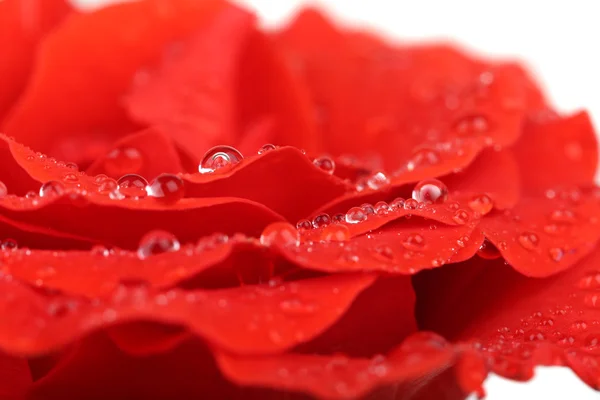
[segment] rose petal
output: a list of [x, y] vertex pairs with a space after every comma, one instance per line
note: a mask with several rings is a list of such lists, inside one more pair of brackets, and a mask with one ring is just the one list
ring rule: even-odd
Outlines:
[[43, 296], [9, 278], [1, 280], [2, 293], [8, 294], [0, 299], [0, 313], [3, 317], [3, 324], [0, 330], [0, 348], [19, 354], [34, 355], [46, 352], [93, 331], [120, 323], [134, 321], [147, 321], [185, 326], [193, 333], [226, 350], [241, 354], [266, 354], [281, 351], [314, 338], [336, 322], [348, 309], [358, 295], [374, 282], [375, 275], [357, 274], [303, 280], [274, 286], [247, 285], [239, 288], [188, 292], [177, 290], [165, 292], [155, 291], [139, 285], [118, 287], [110, 298], [95, 303], [68, 296]]
[[586, 112], [580, 112], [567, 117], [556, 117], [538, 118], [538, 120], [528, 119], [524, 125], [522, 137], [513, 148], [521, 173], [521, 179], [524, 190], [531, 193], [538, 193], [552, 187], [563, 186], [585, 186], [593, 184], [598, 161], [598, 154], [596, 136], [591, 120]]
[[502, 146], [513, 143], [519, 136], [523, 115], [529, 110], [544, 107], [543, 99], [524, 71], [512, 64], [489, 64], [472, 58], [451, 47], [441, 46], [393, 47], [365, 34], [344, 33], [330, 24], [323, 16], [312, 10], [304, 10], [291, 25], [277, 35], [277, 39], [290, 55], [290, 64], [302, 66], [298, 76], [309, 88], [320, 122], [319, 128], [326, 141], [325, 149], [333, 154], [380, 155], [387, 169], [409, 166], [414, 156], [413, 152], [431, 146], [444, 152], [437, 163], [438, 175], [466, 166], [482, 148], [495, 144]]
[[32, 381], [27, 360], [21, 358], [17, 358], [0, 352], [0, 398], [8, 400], [20, 400], [24, 398], [26, 394], [32, 386]]
[[[68, 20], [44, 39], [30, 83], [19, 104], [2, 127], [3, 131], [15, 137], [20, 141], [52, 156], [84, 164], [96, 157], [83, 148], [90, 145], [97, 149], [97, 156], [122, 134], [134, 131], [135, 125], [130, 122], [120, 102], [136, 72], [144, 65], [156, 59], [167, 45], [185, 36], [199, 27], [219, 9], [224, 5], [221, 1], [206, 1], [178, 0], [166, 2], [159, 0], [128, 2], [105, 7], [94, 12], [71, 16]], [[84, 153], [89, 159], [80, 159]]]
[[10, 60], [10, 62], [1, 62], [0, 70], [0, 123], [17, 100], [28, 81], [38, 43], [52, 29], [62, 21], [64, 17], [72, 11], [68, 1], [60, 0], [35, 0], [31, 1], [13, 0], [5, 0], [0, 3], [0, 47], [2, 51], [4, 60]]
[[216, 357], [219, 368], [227, 378], [239, 385], [265, 387], [309, 394], [318, 398], [331, 399], [351, 399], [360, 398], [380, 386], [400, 384], [425, 378], [441, 372], [453, 363], [453, 352], [446, 347], [439, 347], [439, 343], [416, 337], [407, 341], [386, 356], [378, 356], [371, 358], [349, 358], [341, 356], [328, 356], [289, 354], [267, 357], [241, 357], [218, 351]]
[[[162, 173], [175, 173], [183, 171], [177, 150], [169, 137], [154, 129], [149, 129], [123, 137], [114, 144], [112, 148], [102, 157], [98, 159], [86, 170], [89, 175], [105, 174], [117, 179], [126, 174], [134, 173], [142, 176], [149, 180]], [[121, 162], [120, 158], [124, 158]]]
[[486, 356], [493, 371], [509, 378], [522, 380], [531, 379], [535, 365], [568, 365], [587, 383], [596, 389], [600, 388], [598, 369], [600, 358], [598, 347], [600, 336], [600, 291], [600, 274], [597, 269], [600, 253], [594, 252], [574, 267], [557, 275], [544, 279], [529, 278], [502, 264], [501, 260], [489, 261], [474, 258], [469, 262], [427, 272], [415, 277], [415, 286], [417, 293], [417, 316], [421, 329], [432, 329], [453, 340], [469, 340], [478, 342], [476, 346]]
[[594, 249], [600, 236], [598, 224], [600, 220], [600, 206], [592, 191], [558, 191], [550, 198], [543, 196], [522, 198], [517, 206], [504, 212], [494, 211], [483, 218], [480, 225], [482, 232], [500, 251], [503, 257], [518, 271], [527, 276], [538, 277], [545, 277], [564, 270], [574, 265]]
[[165, 205], [151, 198], [111, 200], [106, 196], [88, 194], [73, 196], [67, 195], [32, 201], [12, 201], [12, 199], [0, 199], [0, 213], [17, 224], [24, 223], [37, 226], [46, 226], [69, 235], [82, 236], [105, 244], [131, 249], [137, 249], [140, 238], [149, 231], [157, 229], [165, 230], [172, 233], [183, 243], [193, 242], [200, 237], [214, 233], [216, 225], [224, 234], [243, 233], [258, 236], [269, 223], [281, 221], [282, 217], [260, 204], [244, 199], [230, 198], [183, 199], [173, 205]]
[[210, 174], [192, 174], [182, 176], [186, 182], [186, 197], [206, 197], [225, 196], [240, 197], [260, 203], [270, 208], [290, 220], [295, 221], [308, 215], [320, 206], [343, 194], [347, 189], [347, 185], [337, 178], [322, 171], [313, 165], [308, 158], [297, 149], [290, 147], [284, 147], [266, 152], [262, 155], [244, 159], [242, 162], [229, 171], [222, 173], [218, 171]]

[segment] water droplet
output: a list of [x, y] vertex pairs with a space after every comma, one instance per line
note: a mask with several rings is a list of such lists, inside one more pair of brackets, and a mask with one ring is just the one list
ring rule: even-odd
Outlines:
[[111, 250], [106, 247], [102, 245], [94, 245], [90, 251], [91, 254], [95, 256], [103, 257], [107, 257], [111, 254]]
[[324, 229], [321, 235], [321, 239], [325, 241], [330, 241], [341, 242], [348, 241], [351, 235], [349, 229], [346, 225], [342, 224], [333, 224], [324, 228]]
[[0, 182], [0, 198], [2, 198], [6, 196], [8, 192], [6, 185], [1, 181]]
[[110, 176], [121, 176], [127, 174], [133, 174], [138, 172], [141, 170], [143, 163], [143, 159], [141, 154], [138, 149], [131, 147], [122, 147], [117, 147], [108, 153], [104, 161], [104, 168]]
[[379, 201], [381, 202], [377, 202], [374, 207], [377, 215], [386, 215], [389, 213], [390, 209], [389, 205], [385, 202], [383, 201]]
[[481, 194], [472, 198], [468, 203], [469, 208], [475, 212], [480, 213], [478, 214], [484, 215], [488, 214], [493, 208], [494, 204], [492, 200], [489, 196], [485, 194]]
[[118, 192], [125, 197], [135, 197], [142, 198], [146, 197], [146, 187], [148, 183], [145, 178], [139, 175], [133, 174], [128, 174], [123, 176], [117, 181], [118, 185]]
[[45, 198], [55, 196], [60, 196], [65, 193], [65, 189], [64, 185], [60, 182], [56, 181], [48, 181], [41, 186], [39, 192], [39, 196]]
[[587, 331], [588, 327], [588, 324], [584, 321], [576, 321], [571, 324], [569, 328], [570, 332], [575, 333], [579, 333]]
[[66, 162], [65, 165], [65, 167], [70, 169], [77, 170], [78, 170], [78, 167], [76, 163], [70, 162]]
[[414, 170], [417, 166], [428, 166], [437, 164], [440, 160], [440, 156], [438, 152], [431, 149], [423, 148], [416, 151], [412, 156], [410, 160], [407, 165], [407, 169], [410, 171]]
[[360, 206], [367, 215], [371, 215], [375, 214], [375, 211], [374, 206], [368, 203], [365, 203]]
[[554, 210], [550, 215], [550, 220], [556, 223], [569, 224], [573, 223], [576, 221], [576, 217], [574, 213], [572, 211], [564, 209], [557, 209], [559, 210]]
[[462, 236], [458, 239], [457, 240], [457, 245], [462, 248], [464, 248], [469, 241], [470, 239], [470, 237], [465, 235], [466, 236]]
[[330, 157], [324, 156], [320, 156], [322, 157], [315, 158], [313, 162], [314, 165], [331, 176], [334, 173], [335, 169], [335, 162]]
[[345, 221], [345, 214], [339, 213], [337, 213], [331, 217], [333, 223], [340, 223]]
[[550, 235], [556, 235], [559, 233], [560, 229], [558, 225], [553, 223], [552, 224], [548, 224], [543, 227], [545, 228], [543, 228], [546, 233]]
[[17, 243], [14, 239], [8, 238], [1, 241], [0, 242], [0, 250], [6, 250], [10, 251], [11, 250], [15, 250], [18, 248], [18, 244]]
[[68, 183], [77, 183], [79, 180], [78, 176], [76, 174], [72, 173], [68, 173], [64, 175], [62, 181]]
[[321, 228], [327, 226], [331, 223], [331, 219], [329, 215], [325, 213], [323, 213], [318, 215], [313, 219], [312, 224], [314, 228]]
[[276, 149], [276, 146], [272, 144], [265, 144], [258, 150], [258, 154], [261, 155], [269, 151]]
[[418, 206], [419, 205], [417, 200], [410, 198], [412, 199], [406, 199], [404, 203], [404, 209], [407, 210], [416, 210]]
[[300, 242], [300, 233], [294, 226], [286, 222], [275, 222], [266, 227], [261, 234], [260, 239], [260, 243], [265, 246], [269, 246], [273, 245], [278, 246], [298, 246]]
[[596, 309], [600, 308], [600, 294], [592, 293], [588, 294], [584, 297], [584, 304], [588, 307]]
[[289, 314], [311, 314], [317, 311], [317, 306], [312, 303], [307, 303], [302, 301], [298, 299], [292, 299], [290, 300], [285, 300], [280, 303], [279, 306], [282, 311]]
[[584, 277], [580, 279], [578, 286], [583, 289], [588, 290], [600, 289], [600, 271], [594, 271], [587, 273]]
[[462, 225], [466, 224], [469, 220], [469, 214], [463, 209], [460, 209], [456, 210], [452, 218], [454, 222], [460, 225]]
[[154, 179], [151, 184], [146, 187], [146, 191], [148, 195], [159, 200], [164, 203], [171, 204], [175, 203], [184, 197], [184, 183], [182, 179], [176, 175], [172, 174], [161, 174]]
[[395, 256], [394, 252], [389, 246], [385, 245], [379, 245], [375, 247], [374, 252], [374, 256], [377, 258], [382, 259], [385, 261], [395, 260]]
[[554, 247], [549, 249], [549, 255], [552, 260], [556, 262], [557, 262], [561, 261], [564, 255], [564, 251], [562, 248], [558, 247]]
[[472, 115], [461, 118], [455, 125], [454, 128], [457, 133], [461, 135], [467, 135], [480, 134], [488, 132], [490, 128], [489, 124], [489, 120], [485, 116], [479, 115]]
[[309, 220], [305, 219], [301, 219], [303, 220], [298, 221], [296, 225], [296, 228], [301, 232], [309, 230], [312, 228], [312, 224]]
[[367, 215], [363, 208], [359, 207], [353, 207], [346, 213], [345, 217], [345, 221], [350, 224], [354, 224], [362, 222], [366, 220], [367, 220]]
[[109, 179], [109, 177], [107, 175], [103, 174], [99, 174], [94, 177], [94, 184], [99, 185], [107, 179]]
[[118, 182], [111, 178], [106, 178], [105, 180], [100, 183], [97, 189], [97, 193], [104, 195], [114, 196], [119, 193], [118, 192], [119, 187]]
[[402, 242], [402, 244], [407, 250], [418, 251], [424, 248], [425, 246], [425, 241], [424, 237], [420, 234], [416, 233], [415, 233], [408, 235]]
[[415, 187], [412, 192], [412, 198], [417, 201], [421, 203], [442, 203], [446, 201], [448, 196], [448, 189], [445, 184], [440, 181], [436, 179], [425, 179], [427, 180], [420, 181]]
[[378, 172], [373, 174], [366, 179], [366, 184], [370, 189], [377, 190], [390, 184], [390, 179], [382, 172]]
[[390, 203], [390, 209], [393, 211], [399, 210], [404, 208], [405, 200], [404, 198], [399, 197], [395, 199]]
[[230, 146], [221, 145], [212, 148], [206, 152], [199, 166], [199, 173], [206, 173], [213, 172], [219, 169], [231, 167], [239, 163], [243, 159], [243, 155], [236, 149]]
[[488, 240], [486, 238], [480, 247], [477, 252], [477, 255], [481, 258], [488, 260], [494, 260], [500, 258], [501, 254], [499, 250]]
[[180, 243], [174, 235], [168, 232], [159, 230], [154, 230], [144, 235], [140, 241], [137, 253], [140, 258], [144, 259], [150, 256], [170, 252], [178, 251], [180, 248]]
[[533, 250], [538, 247], [539, 240], [538, 236], [534, 233], [530, 232], [523, 232], [523, 233], [519, 235], [517, 240], [522, 247], [527, 250]]
[[538, 330], [531, 330], [524, 333], [524, 339], [527, 341], [542, 341], [546, 339], [545, 335], [543, 333]]

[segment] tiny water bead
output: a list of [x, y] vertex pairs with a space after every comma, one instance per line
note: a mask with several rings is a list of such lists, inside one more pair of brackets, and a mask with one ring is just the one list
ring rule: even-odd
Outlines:
[[65, 193], [65, 189], [64, 185], [60, 182], [56, 181], [48, 181], [41, 186], [39, 190], [39, 196], [45, 198], [56, 196], [60, 196]]
[[460, 225], [462, 225], [466, 224], [469, 220], [469, 215], [467, 211], [463, 209], [459, 209], [457, 210], [456, 210], [452, 218], [454, 222]]
[[559, 224], [563, 224], [567, 225], [576, 222], [576, 217], [574, 212], [570, 210], [564, 209], [557, 209], [550, 214], [549, 219], [554, 222]]
[[556, 262], [560, 262], [563, 258], [565, 253], [563, 249], [559, 247], [553, 247], [549, 249], [549, 255], [552, 260]]
[[316, 158], [313, 160], [313, 164], [320, 169], [330, 175], [334, 174], [335, 168], [335, 163], [332, 158], [331, 158], [327, 156], [323, 156]]
[[277, 148], [275, 145], [271, 144], [265, 144], [258, 150], [257, 154], [260, 155], [261, 155], [269, 151], [274, 150]]
[[345, 221], [350, 224], [356, 224], [364, 221], [368, 218], [367, 214], [362, 207], [353, 207], [346, 213], [345, 217]]
[[493, 209], [494, 205], [493, 200], [489, 196], [485, 194], [481, 194], [472, 198], [468, 203], [469, 208], [473, 211], [478, 213], [482, 215], [482, 216], [487, 214]]
[[500, 258], [501, 254], [499, 250], [496, 246], [486, 239], [485, 240], [477, 251], [477, 255], [481, 258], [488, 260], [494, 260]]
[[158, 176], [145, 188], [148, 195], [159, 200], [164, 203], [171, 204], [175, 203], [184, 197], [185, 191], [183, 180], [178, 175], [164, 173]]
[[321, 240], [333, 242], [340, 242], [349, 241], [351, 234], [349, 229], [346, 225], [342, 224], [333, 224], [324, 228], [321, 234]]
[[79, 181], [79, 177], [74, 173], [68, 173], [64, 175], [62, 180], [66, 183], [71, 184], [77, 183]]
[[128, 174], [123, 176], [117, 181], [119, 193], [125, 197], [135, 197], [142, 198], [146, 197], [146, 187], [148, 183], [145, 178], [139, 175], [135, 174]]
[[427, 180], [420, 181], [415, 187], [412, 192], [412, 198], [417, 201], [421, 203], [436, 203], [438, 204], [443, 203], [447, 200], [448, 196], [448, 189], [445, 184], [440, 181], [436, 179], [425, 179]]
[[294, 226], [286, 222], [275, 222], [266, 227], [261, 234], [260, 239], [260, 243], [265, 246], [277, 245], [278, 246], [298, 246], [300, 242], [300, 233]]
[[325, 213], [317, 215], [312, 222], [312, 226], [315, 228], [321, 228], [327, 226], [331, 223], [331, 219], [329, 215]]
[[104, 161], [104, 168], [109, 175], [116, 176], [120, 176], [129, 173], [131, 174], [139, 172], [143, 165], [143, 159], [139, 150], [133, 147], [122, 146], [124, 147], [117, 147], [108, 153]]
[[154, 255], [170, 252], [178, 251], [180, 248], [180, 244], [177, 238], [172, 234], [168, 232], [160, 230], [154, 230], [144, 235], [140, 241], [137, 253], [140, 258], [144, 259]]
[[2, 198], [6, 196], [8, 192], [6, 185], [1, 181], [0, 182], [0, 198]]
[[305, 231], [312, 229], [312, 222], [306, 219], [301, 219], [303, 220], [298, 221], [296, 225], [296, 227], [300, 232]]
[[456, 132], [461, 135], [469, 135], [480, 134], [488, 132], [490, 128], [490, 124], [488, 118], [482, 115], [471, 115], [462, 118], [458, 120], [454, 126]]
[[529, 232], [524, 232], [519, 235], [517, 239], [520, 245], [525, 249], [530, 251], [536, 249], [539, 243], [539, 238], [535, 233]]
[[406, 210], [415, 210], [417, 209], [419, 204], [417, 200], [410, 198], [412, 199], [407, 199], [404, 201], [403, 208]]
[[424, 237], [420, 234], [416, 233], [414, 233], [409, 235], [403, 239], [402, 244], [407, 250], [416, 251], [422, 250], [425, 246], [425, 241]]
[[239, 163], [243, 160], [243, 155], [236, 149], [230, 146], [221, 145], [212, 148], [206, 152], [199, 166], [199, 173], [208, 173], [216, 171], [220, 169], [231, 167]]

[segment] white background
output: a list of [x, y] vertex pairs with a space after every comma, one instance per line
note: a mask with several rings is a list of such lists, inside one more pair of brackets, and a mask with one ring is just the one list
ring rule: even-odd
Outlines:
[[[450, 40], [484, 54], [521, 59], [539, 78], [557, 109], [567, 112], [582, 108], [588, 109], [597, 124], [600, 120], [600, 45], [599, 2], [592, 0], [549, 1], [503, 0], [499, 1], [465, 0], [323, 0], [311, 2], [328, 10], [342, 22], [370, 27], [395, 40]], [[523, 399], [599, 399], [600, 395], [583, 384], [568, 370], [561, 368], [538, 368], [534, 379], [527, 383], [516, 383], [494, 376], [490, 377], [485, 384], [488, 400]], [[301, 0], [237, 0], [257, 10], [265, 25], [271, 26], [286, 20], [299, 5], [309, 3]], [[110, 0], [71, 0], [89, 8]]]

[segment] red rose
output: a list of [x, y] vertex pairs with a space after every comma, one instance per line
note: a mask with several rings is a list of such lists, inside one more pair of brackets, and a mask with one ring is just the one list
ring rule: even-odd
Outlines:
[[186, 399], [190, 398], [243, 399], [315, 398], [334, 399], [457, 399], [478, 391], [489, 370], [512, 379], [528, 380], [535, 365], [568, 365], [591, 387], [600, 388], [600, 252], [595, 250], [600, 234], [600, 192], [592, 186], [597, 160], [595, 136], [587, 114], [556, 115], [525, 71], [515, 64], [479, 60], [449, 46], [398, 46], [365, 33], [337, 28], [315, 11], [303, 11], [291, 24], [275, 32], [261, 30], [251, 13], [219, 0], [147, 0], [112, 6], [87, 14], [72, 11], [63, 0], [5, 0], [0, 3], [0, 44], [5, 62], [0, 65], [0, 129], [0, 182], [0, 399]]

